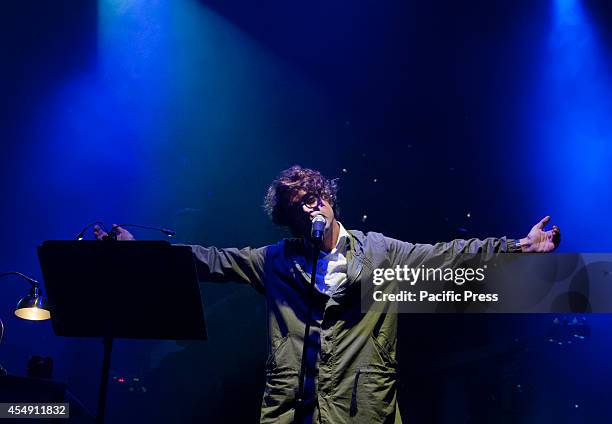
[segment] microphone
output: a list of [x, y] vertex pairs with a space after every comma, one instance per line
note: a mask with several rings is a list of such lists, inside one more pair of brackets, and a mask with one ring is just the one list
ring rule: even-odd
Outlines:
[[324, 232], [327, 221], [323, 215], [316, 215], [312, 221], [311, 232], [311, 240], [318, 244], [322, 243], [323, 239]]
[[116, 226], [121, 227], [133, 227], [137, 228], [153, 230], [161, 232], [170, 238], [172, 238], [176, 236], [176, 232], [172, 230], [159, 227], [147, 226], [136, 224], [121, 224]]

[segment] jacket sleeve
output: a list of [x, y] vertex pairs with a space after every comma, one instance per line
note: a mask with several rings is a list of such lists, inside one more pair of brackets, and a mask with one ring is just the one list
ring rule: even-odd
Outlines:
[[233, 248], [225, 248], [207, 247], [196, 245], [190, 245], [192, 250], [197, 270], [198, 278], [201, 282], [228, 282], [232, 281], [251, 285], [257, 290], [263, 293], [265, 289], [263, 282], [264, 263], [267, 249], [267, 247], [256, 248], [246, 247], [241, 249]]
[[480, 254], [481, 260], [486, 261], [492, 259], [494, 255], [499, 253], [510, 252], [515, 240], [504, 237], [500, 238], [472, 239], [467, 240], [457, 239], [450, 242], [443, 242], [432, 245], [430, 244], [414, 244], [385, 237], [390, 260], [393, 266], [397, 265], [415, 267], [425, 264], [429, 266], [450, 267], [455, 265], [466, 259], [473, 258]]

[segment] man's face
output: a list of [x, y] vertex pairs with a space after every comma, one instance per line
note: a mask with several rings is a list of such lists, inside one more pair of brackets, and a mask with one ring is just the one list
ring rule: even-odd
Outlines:
[[325, 231], [327, 232], [335, 219], [333, 208], [327, 199], [313, 193], [308, 193], [301, 189], [298, 194], [291, 200], [291, 222], [290, 226], [293, 233], [299, 236], [309, 236], [311, 229], [311, 223], [315, 216], [321, 215], [325, 218], [327, 222]]

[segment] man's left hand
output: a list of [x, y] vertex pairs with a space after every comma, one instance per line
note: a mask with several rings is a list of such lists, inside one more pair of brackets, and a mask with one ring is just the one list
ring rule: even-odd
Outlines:
[[561, 239], [560, 228], [554, 225], [551, 230], [547, 231], [544, 230], [545, 225], [550, 221], [550, 216], [546, 216], [534, 226], [526, 237], [520, 240], [522, 252], [538, 252], [542, 253], [551, 252], [559, 246]]
[[[117, 240], [134, 240], [133, 235], [128, 231], [121, 227], [116, 224], [112, 224], [112, 232], [114, 232]], [[97, 240], [104, 240], [108, 235], [100, 226], [96, 224], [93, 229], [94, 235]]]

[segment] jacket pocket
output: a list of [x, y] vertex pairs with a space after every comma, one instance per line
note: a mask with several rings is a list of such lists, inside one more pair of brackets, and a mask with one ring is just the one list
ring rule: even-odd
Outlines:
[[349, 410], [349, 415], [351, 422], [364, 423], [393, 423], [395, 420], [396, 404], [396, 374], [394, 370], [388, 369], [387, 370], [376, 367], [366, 367], [356, 369]]
[[264, 423], [287, 424], [292, 423], [295, 410], [295, 401], [298, 382], [298, 373], [290, 370], [281, 370], [275, 369], [267, 373], [265, 387], [262, 402], [260, 423]]
[[382, 365], [395, 369], [397, 368], [397, 361], [393, 358], [391, 354], [377, 339], [377, 338], [372, 335], [370, 337], [376, 351], [380, 357], [382, 361]]
[[277, 345], [277, 346], [272, 349], [267, 359], [266, 363], [265, 368], [267, 372], [276, 369], [278, 365], [278, 361], [277, 361], [279, 353], [285, 345], [289, 339], [289, 335], [285, 335], [281, 340]]
[[295, 398], [298, 384], [298, 372], [291, 361], [288, 361], [292, 353], [292, 347], [289, 334], [281, 340], [271, 352], [266, 363], [266, 381], [262, 403], [260, 423], [275, 423], [288, 424], [292, 422], [293, 418]]

